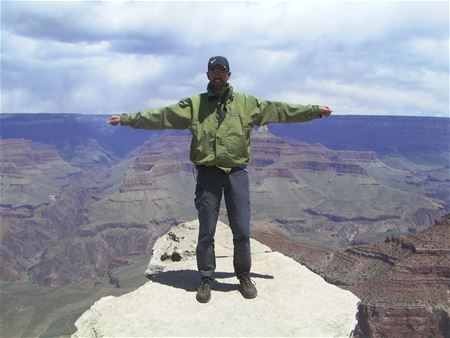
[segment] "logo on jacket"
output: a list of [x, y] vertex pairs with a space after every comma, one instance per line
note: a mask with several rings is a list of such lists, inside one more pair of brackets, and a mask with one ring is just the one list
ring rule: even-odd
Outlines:
[[231, 113], [233, 117], [238, 117], [238, 113], [237, 112], [233, 112]]

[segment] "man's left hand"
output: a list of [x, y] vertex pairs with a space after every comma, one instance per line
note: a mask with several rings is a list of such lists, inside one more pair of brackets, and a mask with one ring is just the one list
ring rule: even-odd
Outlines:
[[320, 109], [320, 113], [322, 116], [329, 117], [331, 115], [332, 111], [332, 109], [328, 106], [321, 106], [319, 107]]

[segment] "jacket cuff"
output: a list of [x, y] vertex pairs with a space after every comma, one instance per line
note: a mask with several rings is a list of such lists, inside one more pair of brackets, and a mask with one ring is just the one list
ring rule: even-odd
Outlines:
[[320, 106], [318, 105], [313, 105], [312, 117], [315, 118], [322, 118], [322, 114], [320, 112]]
[[121, 115], [120, 124], [125, 126], [130, 125], [130, 118], [128, 114], [124, 113], [122, 114]]

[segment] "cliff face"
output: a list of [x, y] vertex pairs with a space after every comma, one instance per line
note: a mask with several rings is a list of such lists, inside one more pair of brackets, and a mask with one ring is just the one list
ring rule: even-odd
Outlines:
[[2, 178], [1, 184], [2, 206], [12, 208], [25, 205], [37, 205], [54, 201], [60, 193], [60, 190], [65, 187], [73, 176], [79, 176], [81, 170], [73, 167], [62, 159], [54, 147], [46, 144], [37, 143], [23, 139], [14, 139], [8, 140], [0, 139], [0, 166]]
[[[158, 236], [174, 223], [174, 219], [159, 216], [148, 212], [142, 222], [137, 222], [119, 207], [120, 214], [129, 218], [122, 221], [118, 218], [109, 217], [107, 209], [102, 215], [103, 210], [96, 206], [110, 199], [109, 190], [120, 194], [120, 190], [126, 191], [127, 182], [116, 179], [124, 173], [110, 175], [108, 167], [111, 160], [108, 156], [104, 158], [96, 142], [89, 142], [77, 148], [76, 162], [72, 165], [63, 160], [53, 146], [20, 139], [14, 140], [0, 140], [2, 178], [1, 183], [2, 203], [0, 207], [2, 223], [1, 231], [0, 266], [1, 280], [10, 282], [28, 279], [39, 285], [56, 286], [75, 284], [92, 287], [99, 284], [120, 286], [113, 273], [114, 268], [127, 264], [134, 259], [147, 253], [149, 249]], [[100, 215], [92, 217], [92, 210], [98, 211]], [[105, 177], [110, 177], [106, 181], [106, 185], [102, 185]], [[129, 198], [130, 204], [134, 204], [134, 198]], [[113, 206], [123, 205], [123, 200]], [[144, 185], [140, 190], [149, 189]]]
[[136, 290], [121, 297], [103, 297], [76, 321], [77, 332], [72, 337], [125, 336], [241, 336], [281, 336], [288, 337], [311, 336], [350, 336], [356, 322], [357, 296], [331, 285], [293, 260], [253, 240], [251, 241], [253, 266], [251, 276], [258, 288], [258, 296], [251, 300], [244, 299], [237, 290], [238, 283], [233, 271], [233, 249], [231, 231], [227, 225], [218, 222], [215, 240], [216, 244], [217, 269], [210, 303], [200, 304], [194, 299], [199, 280], [196, 269], [195, 248], [199, 222], [195, 221], [177, 225], [158, 240], [152, 250], [153, 254], [146, 273], [152, 280]]
[[1, 222], [0, 273], [3, 281], [14, 281], [23, 279], [27, 270], [39, 262], [39, 258], [54, 241], [72, 235], [76, 226], [81, 221], [79, 212], [84, 198], [84, 192], [78, 187], [82, 184], [80, 169], [74, 167], [63, 161], [53, 147], [47, 145], [35, 143], [27, 140], [0, 140], [0, 151], [2, 155], [0, 162], [2, 170], [0, 186], [2, 199], [0, 207]]
[[[60, 286], [65, 285], [99, 286], [120, 291], [128, 283], [120, 271], [133, 268], [133, 262], [142, 262], [150, 253], [154, 241], [174, 224], [197, 217], [193, 202], [195, 186], [195, 171], [188, 159], [190, 137], [187, 132], [161, 132], [111, 127], [104, 122], [109, 117], [69, 114], [0, 114], [0, 165], [1, 177], [0, 276], [2, 281], [29, 281], [37, 291], [40, 285]], [[253, 230], [256, 235], [277, 230], [281, 237], [288, 236], [291, 241], [282, 243], [288, 249], [309, 248], [301, 256], [311, 268], [321, 273], [327, 267], [325, 278], [346, 287], [364, 283], [393, 267], [400, 261], [395, 252], [409, 253], [397, 242], [399, 233], [413, 234], [433, 224], [433, 220], [450, 208], [448, 119], [339, 116], [295, 125], [271, 125], [270, 129], [289, 127], [291, 131], [280, 133], [278, 138], [266, 131], [252, 131], [252, 160], [250, 168]], [[408, 322], [407, 314], [389, 304], [384, 313], [381, 306], [362, 308], [360, 313], [367, 313], [367, 329], [374, 323], [396, 318], [400, 321]], [[446, 327], [448, 319], [438, 308], [420, 305], [421, 312], [410, 311], [408, 315], [420, 317], [433, 313], [436, 318], [427, 320], [435, 327]], [[442, 267], [434, 268], [427, 274], [421, 265], [398, 270], [405, 280], [419, 271], [425, 276], [446, 273]], [[21, 325], [14, 312], [9, 318], [13, 318], [17, 326], [35, 325], [25, 315], [20, 319], [28, 324]], [[16, 306], [17, 300], [14, 294], [1, 311], [10, 311]], [[414, 292], [434, 293], [426, 286]], [[227, 221], [226, 213], [223, 207], [219, 219]], [[356, 271], [354, 275], [341, 274], [339, 270]], [[55, 323], [63, 321], [65, 308], [61, 312]], [[361, 245], [365, 243], [378, 243], [380, 248]], [[23, 299], [24, 308], [30, 308], [29, 300]], [[293, 137], [306, 143], [285, 140]], [[384, 238], [392, 236], [392, 241], [384, 243]], [[33, 321], [42, 324], [44, 316]], [[352, 251], [337, 250], [351, 246]], [[385, 327], [398, 325], [392, 322]], [[41, 327], [34, 332], [43, 332]]]
[[308, 144], [297, 142], [288, 143], [282, 139], [274, 136], [267, 131], [263, 130], [253, 134], [252, 143], [252, 160], [250, 168], [253, 199], [252, 203], [253, 219], [262, 223], [272, 223], [279, 226], [305, 242], [314, 241], [320, 236], [323, 245], [344, 246], [354, 242], [372, 240], [378, 232], [380, 239], [386, 231], [407, 232], [406, 223], [412, 229], [419, 229], [431, 225], [433, 220], [444, 212], [447, 197], [440, 203], [416, 192], [422, 188], [409, 189], [406, 174], [400, 170], [391, 168], [381, 161], [373, 151], [334, 151], [319, 144]]
[[[87, 140], [74, 149], [71, 163], [64, 161], [53, 146], [22, 140], [2, 140], [2, 217], [7, 223], [2, 234], [2, 279], [8, 281], [22, 280], [26, 276], [41, 285], [61, 285], [76, 283], [93, 286], [109, 278], [117, 264], [112, 262], [130, 254], [147, 255], [156, 237], [180, 220], [193, 218], [197, 215], [193, 203], [195, 187], [195, 169], [189, 161], [189, 136], [167, 135], [158, 140], [147, 141], [121, 162], [101, 148], [95, 140]], [[253, 221], [259, 225], [254, 228], [257, 233], [265, 225], [280, 227], [301, 241], [341, 247], [383, 234], [387, 231], [408, 231], [427, 226], [443, 209], [438, 202], [418, 193], [391, 187], [382, 181], [380, 173], [393, 170], [379, 160], [374, 152], [334, 151], [318, 144], [289, 143], [272, 135], [266, 130], [252, 133], [252, 160], [250, 170]], [[226, 211], [222, 207], [219, 219], [226, 220]], [[397, 181], [403, 178], [395, 172], [390, 174]]]
[[262, 242], [294, 258], [325, 278], [329, 282], [340, 286], [355, 293], [362, 300], [359, 305], [358, 324], [355, 334], [359, 337], [375, 336], [416, 337], [422, 336], [435, 337], [447, 337], [450, 327], [449, 323], [450, 247], [450, 214], [446, 214], [430, 228], [413, 235], [389, 236], [382, 242], [364, 245], [357, 245], [342, 251], [336, 251], [314, 248], [292, 242], [283, 235], [266, 233], [256, 237]]
[[100, 146], [96, 139], [90, 138], [81, 141], [78, 145], [74, 147], [73, 151], [71, 154], [70, 161], [71, 165], [75, 166], [81, 169], [86, 172], [94, 172], [99, 173], [99, 171], [104, 172], [108, 168], [119, 160], [119, 157], [115, 156], [111, 152], [107, 151]]
[[375, 151], [378, 157], [384, 159], [387, 154], [396, 154], [401, 156], [403, 160], [408, 159], [416, 163], [433, 163], [448, 166], [449, 141], [448, 136], [450, 129], [450, 119], [427, 117], [423, 118], [394, 116], [334, 116], [329, 119], [323, 119], [309, 123], [289, 124], [279, 124], [271, 125], [270, 130], [276, 135], [288, 139], [300, 140], [309, 143], [314, 143], [318, 142], [334, 149], [355, 151]]
[[[389, 268], [385, 270], [383, 275], [379, 274], [358, 285], [349, 285], [348, 289], [361, 296], [363, 301], [360, 305], [362, 321], [357, 330], [358, 336], [376, 335], [393, 335], [405, 337], [418, 336], [448, 337], [450, 330], [450, 244], [450, 213], [438, 220], [431, 228], [417, 234], [408, 236], [391, 236], [386, 238], [384, 245], [371, 250], [380, 253], [385, 253], [392, 262]], [[360, 254], [348, 252], [349, 256]]]

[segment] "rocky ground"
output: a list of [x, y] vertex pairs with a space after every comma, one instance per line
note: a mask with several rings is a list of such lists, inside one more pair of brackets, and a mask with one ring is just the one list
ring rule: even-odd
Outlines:
[[448, 337], [450, 330], [449, 308], [450, 276], [450, 214], [446, 214], [430, 228], [412, 235], [388, 236], [385, 241], [364, 245], [357, 245], [344, 250], [332, 250], [295, 243], [285, 233], [267, 228], [257, 234], [256, 239], [274, 249], [281, 252], [308, 266], [311, 270], [323, 276], [325, 280], [351, 291], [362, 300], [359, 307], [359, 319], [356, 333], [356, 337]]
[[251, 278], [258, 288], [258, 296], [253, 299], [245, 299], [238, 291], [238, 282], [234, 274], [233, 261], [233, 245], [232, 234], [228, 225], [218, 221], [215, 238], [216, 264], [215, 281], [212, 288], [211, 299], [206, 305], [196, 301], [195, 296], [199, 281], [195, 256], [198, 228], [198, 220], [173, 226], [169, 232], [157, 240], [152, 250], [153, 254], [146, 272], [151, 281], [134, 291], [120, 297], [106, 297], [99, 300], [74, 323], [78, 330], [72, 337], [143, 337], [147, 336], [174, 337], [340, 337], [349, 336], [355, 327], [358, 298], [353, 294], [330, 284], [297, 262], [251, 239], [253, 268]]

